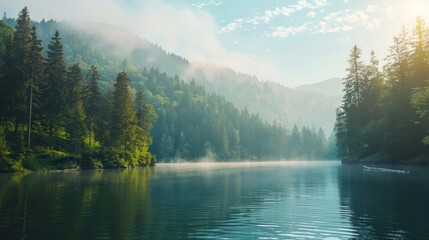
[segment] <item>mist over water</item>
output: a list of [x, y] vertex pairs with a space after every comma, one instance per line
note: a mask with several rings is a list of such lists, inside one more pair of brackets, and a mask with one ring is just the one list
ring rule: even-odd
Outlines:
[[429, 224], [427, 203], [429, 199], [429, 175], [427, 170], [410, 169], [409, 175], [389, 172], [366, 171], [360, 166], [343, 166], [340, 162], [304, 161], [221, 163], [207, 161], [200, 163], [181, 163], [159, 164], [155, 167], [130, 170], [85, 171], [68, 173], [37, 173], [22, 175], [0, 175], [0, 235], [6, 239], [76, 239], [81, 238], [104, 239], [200, 239], [205, 238], [246, 239], [425, 239], [429, 237], [426, 229]]

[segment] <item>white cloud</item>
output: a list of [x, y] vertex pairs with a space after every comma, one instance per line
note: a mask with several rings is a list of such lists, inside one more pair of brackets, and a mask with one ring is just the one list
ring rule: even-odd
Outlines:
[[313, 11], [311, 11], [307, 13], [307, 16], [313, 18], [317, 15], [317, 13]]
[[[244, 27], [244, 25], [249, 24], [254, 25], [252, 26], [263, 24], [261, 23], [269, 24], [273, 18], [281, 16], [288, 17], [297, 12], [302, 11], [306, 9], [312, 9], [310, 10], [320, 9], [323, 7], [328, 5], [327, 0], [316, 0], [310, 1], [304, 0], [300, 0], [293, 4], [285, 6], [281, 6], [266, 10], [261, 14], [245, 19], [237, 19], [221, 28], [219, 32], [223, 33], [230, 32], [234, 31], [241, 27]], [[314, 11], [311, 11], [309, 17], [316, 15]], [[234, 28], [231, 27], [233, 23], [236, 23], [238, 26]]]
[[[159, 45], [169, 52], [173, 52], [189, 59], [194, 62], [200, 62], [229, 67], [241, 72], [252, 74], [267, 80], [280, 81], [283, 75], [278, 69], [268, 62], [249, 54], [245, 54], [227, 50], [218, 38], [216, 25], [212, 17], [206, 12], [193, 8], [182, 8], [156, 0], [134, 1], [132, 7], [128, 6], [117, 0], [64, 0], [60, 1], [44, 0], [32, 1], [26, 0], [2, 1], [2, 8], [9, 13], [17, 14], [26, 4], [29, 9], [31, 18], [35, 20], [47, 19], [68, 20], [78, 20], [82, 22], [95, 22], [108, 23], [114, 26], [123, 27], [154, 43]], [[124, 45], [130, 44], [126, 39]], [[115, 40], [119, 36], [112, 36]]]
[[230, 32], [234, 31], [242, 27], [242, 21], [243, 23], [242, 19], [238, 19], [234, 21], [235, 22], [230, 23], [223, 27], [219, 30], [219, 33], [223, 33]]
[[365, 11], [368, 13], [373, 13], [377, 12], [380, 8], [380, 6], [376, 5], [368, 5]]
[[357, 27], [362, 27], [368, 30], [375, 30], [379, 28], [383, 22], [387, 19], [391, 19], [394, 13], [391, 7], [383, 8], [378, 5], [369, 5], [363, 10], [355, 10], [347, 9], [335, 12], [330, 13], [321, 19], [315, 31], [317, 33], [332, 33], [345, 31], [349, 31]]
[[222, 5], [223, 1], [221, 0], [207, 0], [209, 1], [201, 2], [193, 3], [192, 6], [198, 8], [202, 9], [203, 8], [210, 6], [218, 6]]
[[283, 38], [287, 37], [291, 35], [295, 35], [298, 33], [300, 33], [308, 31], [308, 25], [307, 23], [294, 28], [293, 26], [287, 28], [283, 26], [276, 27], [274, 31], [271, 33], [271, 37], [275, 37]]

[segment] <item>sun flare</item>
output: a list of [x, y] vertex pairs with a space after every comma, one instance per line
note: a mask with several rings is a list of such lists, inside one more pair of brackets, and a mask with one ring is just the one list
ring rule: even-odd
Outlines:
[[428, 18], [429, 16], [429, 1], [423, 0], [420, 0], [416, 1], [412, 1], [405, 7], [404, 5], [404, 10], [408, 19], [414, 19], [418, 17]]

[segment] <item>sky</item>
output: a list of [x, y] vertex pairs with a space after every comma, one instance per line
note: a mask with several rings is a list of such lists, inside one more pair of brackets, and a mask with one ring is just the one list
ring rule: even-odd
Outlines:
[[289, 87], [314, 83], [335, 77], [342, 77], [346, 75], [347, 61], [350, 50], [355, 44], [362, 49], [363, 59], [367, 60], [372, 49], [382, 63], [394, 38], [404, 26], [410, 29], [418, 15], [429, 20], [429, 0], [262, 0], [255, 1], [247, 0], [60, 0], [0, 0], [0, 9], [6, 12], [9, 17], [16, 17], [19, 11], [26, 5], [29, 9], [32, 20], [50, 19], [71, 21], [108, 23], [117, 27], [125, 28], [158, 45], [167, 51], [175, 53], [194, 62], [211, 64], [229, 67], [241, 72], [257, 76], [260, 80], [277, 82]]

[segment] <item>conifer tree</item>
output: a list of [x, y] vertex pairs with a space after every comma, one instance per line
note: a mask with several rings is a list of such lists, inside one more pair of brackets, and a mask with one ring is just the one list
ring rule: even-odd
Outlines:
[[30, 60], [30, 64], [31, 70], [29, 91], [28, 116], [27, 136], [27, 140], [28, 148], [30, 148], [31, 144], [31, 134], [33, 109], [35, 100], [39, 101], [40, 94], [40, 89], [39, 87], [42, 83], [44, 75], [44, 58], [42, 54], [43, 49], [42, 45], [42, 41], [37, 38], [36, 29], [33, 25], [31, 33], [31, 43]]
[[99, 115], [99, 111], [100, 98], [101, 96], [98, 83], [100, 79], [100, 75], [95, 65], [91, 65], [86, 78], [86, 82], [85, 97], [86, 101], [85, 102], [85, 106], [87, 118], [87, 124], [89, 132], [89, 146], [92, 146], [92, 142], [94, 138], [94, 128], [97, 118], [98, 113]]
[[297, 126], [295, 124], [290, 135], [290, 145], [291, 157], [295, 158], [299, 156], [301, 152], [302, 144], [302, 139], [301, 134]]
[[426, 85], [426, 82], [429, 78], [429, 61], [428, 63], [429, 51], [428, 47], [429, 41], [429, 31], [423, 18], [418, 17], [414, 28], [412, 40], [411, 39], [413, 49], [412, 54], [411, 62], [412, 68], [412, 87], [422, 87]]
[[0, 120], [4, 120], [10, 118], [10, 103], [11, 89], [9, 89], [10, 83], [10, 71], [12, 66], [13, 66], [11, 53], [12, 43], [13, 29], [8, 26], [4, 21], [0, 21]]
[[85, 115], [83, 105], [83, 99], [82, 95], [83, 89], [82, 81], [83, 83], [83, 78], [79, 62], [69, 67], [67, 74], [67, 86], [68, 84], [67, 104], [66, 109], [64, 114], [65, 118], [64, 127], [68, 136], [68, 140], [69, 140], [73, 147], [73, 151], [76, 155], [78, 151], [83, 145], [85, 136], [86, 136]]
[[129, 88], [131, 81], [126, 72], [120, 72], [117, 76], [114, 86], [112, 105], [111, 122], [111, 129], [110, 131], [112, 144], [120, 149], [126, 153], [130, 153], [130, 149], [134, 146], [131, 146], [134, 139], [132, 139], [132, 132], [137, 126], [137, 119], [136, 115], [132, 101]]
[[54, 129], [58, 124], [59, 119], [58, 118], [63, 106], [65, 105], [66, 101], [65, 97], [67, 92], [66, 75], [66, 66], [63, 55], [63, 49], [59, 32], [55, 31], [54, 35], [48, 45], [48, 51], [46, 67], [46, 75], [45, 98], [44, 107], [46, 111], [48, 122], [49, 135], [52, 145], [52, 138], [54, 133]]
[[[359, 129], [360, 129], [362, 118], [362, 101], [363, 87], [365, 84], [363, 77], [364, 66], [361, 60], [361, 50], [356, 45], [351, 49], [350, 57], [348, 61], [349, 67], [347, 68], [348, 74], [344, 83], [344, 94], [342, 106], [341, 105], [342, 111], [341, 115], [336, 117], [344, 117], [344, 126], [346, 135], [338, 135], [337, 139], [342, 142], [345, 142], [347, 146], [347, 158], [359, 156], [361, 149], [361, 142]], [[339, 139], [339, 137], [345, 137], [345, 139]]]
[[137, 125], [139, 127], [143, 130], [143, 141], [151, 143], [150, 131], [152, 127], [152, 123], [155, 119], [156, 118], [156, 114], [154, 110], [153, 111], [153, 107], [148, 104], [144, 95], [144, 91], [141, 89], [137, 91], [137, 92], [135, 100], [136, 109]]
[[30, 25], [30, 19], [27, 7], [24, 7], [19, 14], [16, 23], [14, 35], [9, 54], [10, 54], [10, 64], [7, 68], [8, 74], [7, 73], [8, 82], [7, 87], [10, 92], [8, 102], [11, 106], [11, 114], [15, 122], [15, 136], [18, 132], [19, 124], [24, 123], [27, 115], [28, 95], [27, 95], [30, 84], [31, 72], [30, 65], [30, 57], [32, 41], [32, 31]]

